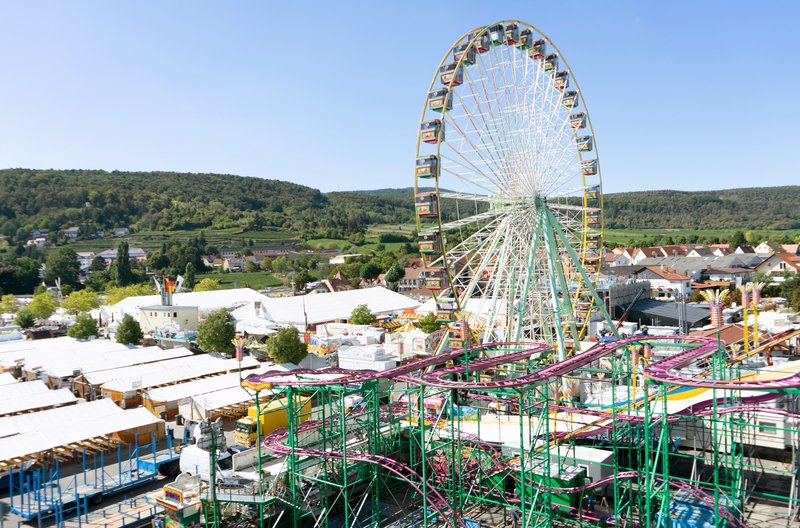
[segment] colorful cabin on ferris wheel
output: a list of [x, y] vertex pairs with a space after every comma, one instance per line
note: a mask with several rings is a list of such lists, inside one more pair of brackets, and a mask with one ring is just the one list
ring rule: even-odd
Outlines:
[[[583, 266], [586, 272], [593, 273], [597, 273], [598, 271], [599, 257], [595, 255], [585, 255]], [[587, 241], [588, 244], [588, 238]]]
[[463, 82], [463, 68], [457, 68], [457, 63], [450, 63], [440, 67], [441, 83], [447, 86], [453, 87], [461, 85]]
[[542, 64], [545, 72], [552, 72], [558, 69], [559, 57], [555, 52], [546, 56]]
[[584, 152], [588, 152], [592, 150], [593, 146], [593, 140], [592, 136], [579, 136], [576, 140], [578, 150]]
[[429, 108], [434, 111], [441, 112], [445, 112], [452, 109], [452, 96], [447, 88], [443, 88], [429, 92], [428, 97]]
[[595, 199], [599, 198], [600, 189], [600, 185], [595, 185], [586, 188], [586, 196], [589, 198]]
[[585, 176], [593, 176], [597, 174], [598, 167], [598, 163], [597, 159], [591, 159], [587, 160], [581, 160], [581, 166], [582, 174]]
[[595, 250], [599, 248], [600, 240], [600, 233], [591, 233], [586, 236], [586, 241], [587, 249], [593, 249]]
[[569, 85], [569, 73], [566, 71], [560, 71], [555, 74], [554, 79], [554, 85], [557, 89], [562, 91], [566, 89]]
[[420, 157], [416, 158], [415, 175], [420, 178], [435, 178], [438, 173], [438, 157], [435, 155], [430, 155], [428, 156]]
[[585, 112], [579, 112], [570, 115], [570, 123], [573, 129], [582, 129], [586, 127], [587, 122], [587, 118]]
[[530, 47], [529, 52], [529, 57], [536, 60], [540, 60], [544, 58], [546, 51], [547, 45], [545, 39], [539, 39], [534, 41]]
[[417, 216], [421, 218], [425, 218], [439, 215], [438, 214], [438, 200], [436, 192], [419, 192], [415, 198], [415, 207]]
[[518, 25], [514, 23], [512, 23], [505, 26], [505, 34], [503, 43], [510, 46], [516, 45], [519, 41], [520, 37], [520, 31]]
[[447, 286], [447, 274], [444, 268], [440, 267], [430, 267], [425, 269], [425, 286], [432, 291], [438, 291]]
[[489, 32], [487, 31], [481, 35], [479, 39], [477, 33], [470, 34], [467, 39], [471, 42], [477, 53], [481, 54], [489, 51], [491, 44]]
[[474, 47], [469, 42], [458, 46], [454, 50], [454, 61], [457, 63], [463, 59], [462, 65], [463, 64], [467, 66], [475, 64], [476, 58], [476, 51]]
[[586, 215], [586, 222], [588, 227], [597, 228], [600, 226], [600, 209], [593, 209], [591, 210], [587, 210]]
[[442, 251], [441, 242], [438, 233], [423, 233], [419, 235], [419, 249], [421, 254], [440, 254]]
[[579, 94], [575, 91], [565, 91], [562, 99], [562, 103], [565, 108], [569, 109], [573, 109], [578, 105], [579, 101]]
[[458, 305], [454, 298], [436, 298], [436, 310], [437, 320], [444, 322], [450, 322], [455, 320], [455, 315], [458, 310]]
[[524, 29], [519, 33], [518, 47], [521, 49], [529, 49], [533, 43], [533, 37], [531, 29]]
[[444, 139], [444, 134], [445, 134], [443, 122], [439, 119], [435, 119], [421, 123], [420, 128], [420, 137], [421, 141], [431, 144], [435, 144]]
[[497, 46], [503, 44], [505, 39], [505, 33], [503, 24], [497, 24], [490, 27], [487, 32], [489, 36], [489, 42], [491, 46]]

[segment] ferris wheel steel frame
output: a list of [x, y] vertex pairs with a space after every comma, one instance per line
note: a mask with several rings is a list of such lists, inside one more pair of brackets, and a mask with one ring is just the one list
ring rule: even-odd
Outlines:
[[[469, 299], [480, 299], [485, 341], [540, 338], [557, 343], [560, 357], [564, 358], [568, 349], [579, 350], [579, 340], [586, 334], [593, 307], [607, 320], [611, 320], [596, 290], [602, 257], [602, 181], [594, 130], [578, 82], [557, 46], [536, 27], [514, 19], [475, 29], [462, 35], [443, 57], [430, 84], [421, 117], [416, 149], [419, 161], [435, 146], [435, 169], [430, 177], [420, 176], [419, 163], [415, 171], [416, 218], [424, 264], [429, 276], [439, 274], [440, 284], [429, 280], [438, 307], [453, 306], [468, 320]], [[475, 202], [476, 214], [463, 218], [445, 220], [443, 200], [463, 200]], [[464, 193], [442, 188], [445, 174], [470, 186]], [[450, 247], [448, 234], [468, 226], [475, 231]], [[572, 126], [576, 114], [589, 131], [589, 136], [577, 136], [583, 126]], [[434, 138], [424, 128], [437, 119], [441, 121]], [[533, 58], [534, 46], [544, 42], [539, 58]], [[449, 129], [456, 130], [456, 142], [446, 140]], [[562, 146], [558, 156], [542, 147]], [[589, 149], [578, 148], [578, 141], [588, 139]], [[502, 69], [501, 89], [497, 89], [497, 70]], [[431, 179], [433, 194], [422, 190]], [[566, 167], [562, 161], [569, 151], [572, 155]], [[446, 84], [442, 75], [445, 70], [452, 75]], [[520, 116], [527, 117], [530, 122], [519, 124]], [[508, 108], [512, 88], [514, 106]], [[576, 89], [566, 91], [571, 79]], [[516, 30], [516, 42], [507, 41]], [[546, 55], [548, 44], [556, 54]], [[478, 203], [489, 207], [479, 213]], [[563, 105], [568, 94], [573, 104]], [[484, 91], [482, 98], [477, 89], [478, 82]], [[555, 179], [544, 179], [555, 170]], [[429, 200], [420, 210], [420, 199]], [[485, 52], [469, 53], [484, 46]], [[582, 153], [594, 151], [594, 159]], [[566, 69], [558, 70], [559, 58]], [[557, 78], [563, 83], [559, 89], [555, 84]], [[504, 67], [513, 62], [511, 72]]]

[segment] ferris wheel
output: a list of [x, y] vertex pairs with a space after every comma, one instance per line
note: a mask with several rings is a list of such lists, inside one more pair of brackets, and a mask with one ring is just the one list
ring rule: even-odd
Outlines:
[[419, 127], [415, 173], [415, 195], [419, 248], [424, 261], [427, 287], [433, 292], [437, 312], [444, 321], [461, 317], [479, 332], [482, 342], [542, 339], [557, 345], [562, 356], [575, 349], [587, 330], [592, 310], [599, 310], [608, 318], [596, 289], [602, 257], [603, 198], [599, 159], [591, 121], [577, 81], [557, 47], [535, 27], [519, 21], [504, 21], [477, 28], [461, 37], [442, 59], [429, 87]]

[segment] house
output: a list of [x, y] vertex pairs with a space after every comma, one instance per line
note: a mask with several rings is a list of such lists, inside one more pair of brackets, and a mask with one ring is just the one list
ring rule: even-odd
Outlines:
[[349, 260], [362, 256], [361, 254], [344, 254], [338, 255], [330, 258], [329, 263], [332, 265], [345, 264]]
[[710, 281], [717, 282], [722, 281], [730, 283], [735, 283], [738, 287], [752, 281], [753, 270], [749, 268], [728, 268], [720, 267], [718, 268], [708, 268], [705, 273]]
[[699, 257], [705, 257], [714, 255], [713, 251], [709, 248], [702, 246], [696, 246], [686, 253], [686, 256], [694, 258]]
[[629, 266], [632, 262], [631, 257], [624, 248], [620, 249], [618, 248], [604, 254], [604, 265], [611, 267], [624, 266]]
[[45, 237], [35, 237], [37, 238], [30, 239], [26, 241], [26, 246], [28, 246], [45, 247], [47, 243]]
[[249, 248], [253, 255], [261, 259], [266, 258], [271, 258], [281, 256], [286, 256], [293, 252], [299, 251], [301, 248], [298, 246], [254, 246]]
[[748, 245], [743, 245], [737, 247], [734, 252], [736, 254], [752, 254], [756, 253], [755, 249], [752, 246]]
[[631, 261], [632, 264], [638, 264], [644, 260], [649, 258], [653, 258], [669, 256], [665, 254], [660, 248], [656, 247], [644, 247], [636, 250]]
[[81, 271], [83, 272], [87, 272], [93, 260], [97, 255], [93, 252], [77, 252], [77, 256]]
[[800, 256], [800, 244], [782, 244], [783, 252], [793, 255], [798, 256]]
[[223, 247], [225, 248], [220, 248], [219, 253], [223, 259], [227, 259], [235, 257], [241, 254], [243, 248]]
[[[142, 248], [136, 247], [129, 247], [129, 259], [138, 261], [139, 262], [143, 262], [147, 260], [147, 253]], [[105, 260], [107, 265], [111, 265], [117, 258], [117, 249], [109, 249], [97, 254]]]
[[76, 226], [74, 226], [64, 230], [63, 233], [64, 237], [70, 239], [75, 239], [79, 237], [80, 233], [80, 228]]
[[41, 229], [35, 228], [32, 232], [31, 234], [32, 238], [45, 237], [49, 233], [49, 229]]
[[756, 253], [763, 254], [776, 253], [783, 252], [784, 248], [779, 244], [775, 242], [765, 241], [754, 248]]
[[226, 272], [239, 272], [243, 270], [245, 261], [242, 257], [231, 257], [229, 258], [225, 258], [223, 264], [222, 269]]
[[342, 272], [337, 272], [332, 279], [325, 279], [320, 282], [324, 285], [328, 292], [338, 292], [351, 290], [355, 289], [350, 282], [340, 273]]
[[119, 227], [114, 229], [114, 235], [119, 237], [123, 236], [127, 236], [130, 232], [130, 229], [127, 227]]
[[398, 292], [406, 294], [413, 290], [418, 290], [424, 286], [425, 282], [425, 271], [423, 267], [412, 267], [403, 269], [405, 273], [403, 277], [398, 283]]
[[675, 300], [680, 296], [687, 296], [691, 294], [691, 277], [678, 273], [674, 270], [665, 266], [662, 265], [658, 266], [648, 266], [633, 275], [638, 280], [646, 280], [650, 282], [651, 294], [651, 298], [664, 301], [671, 301]]
[[773, 278], [774, 282], [783, 282], [785, 274], [796, 274], [800, 268], [800, 256], [792, 255], [788, 253], [778, 252], [770, 256], [755, 267], [755, 271], [765, 274]]

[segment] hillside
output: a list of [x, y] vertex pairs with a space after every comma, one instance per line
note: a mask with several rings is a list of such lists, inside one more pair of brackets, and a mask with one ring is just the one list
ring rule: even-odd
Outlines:
[[[0, 169], [0, 233], [9, 237], [12, 243], [24, 242], [34, 228], [57, 230], [76, 225], [86, 235], [120, 226], [133, 226], [137, 231], [167, 236], [169, 232], [210, 230], [265, 234], [262, 238], [304, 240], [315, 239], [343, 239], [365, 232], [369, 226], [413, 222], [413, 192], [412, 188], [324, 193], [312, 188], [282, 181], [230, 175], [157, 172], [120, 172], [116, 171]], [[610, 194], [605, 196], [606, 226], [612, 229], [662, 228], [667, 229], [710, 229], [777, 230], [800, 229], [800, 186], [684, 192], [667, 190]], [[452, 216], [454, 207], [446, 207], [447, 216]]]

